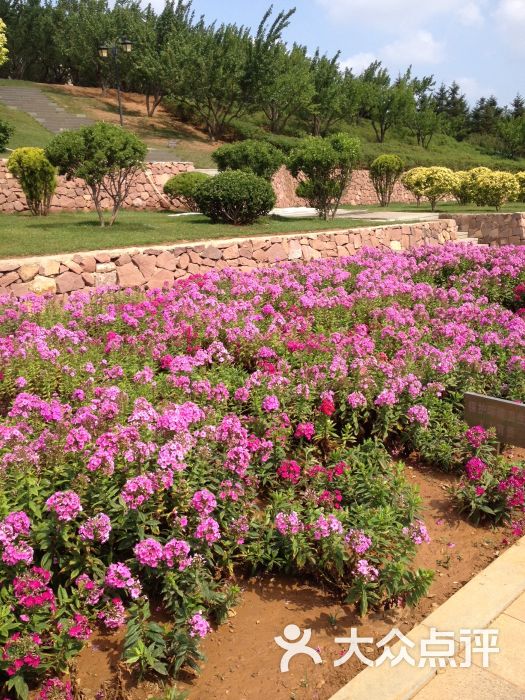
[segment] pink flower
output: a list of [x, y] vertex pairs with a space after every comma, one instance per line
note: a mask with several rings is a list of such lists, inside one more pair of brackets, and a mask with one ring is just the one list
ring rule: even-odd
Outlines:
[[59, 521], [66, 522], [70, 521], [76, 517], [82, 510], [80, 498], [76, 492], [69, 490], [70, 491], [57, 492], [47, 499], [46, 504], [45, 503], [47, 509], [55, 513]]
[[45, 680], [42, 685], [38, 697], [39, 700], [73, 700], [73, 695], [71, 689], [71, 684], [67, 681], [63, 681], [56, 677]]
[[209, 515], [217, 507], [217, 502], [214, 495], [206, 489], [204, 489], [195, 492], [192, 498], [191, 503], [192, 507], [199, 513], [202, 515]]
[[411, 538], [414, 543], [418, 545], [424, 543], [429, 543], [431, 539], [428, 533], [428, 531], [423, 521], [417, 519], [408, 527], [403, 527], [403, 534]]
[[484, 443], [485, 443], [488, 437], [488, 433], [483, 427], [478, 425], [470, 428], [466, 431], [465, 436], [468, 442], [472, 447], [476, 449], [480, 447]]
[[84, 640], [88, 639], [91, 635], [92, 631], [89, 625], [88, 619], [82, 614], [76, 613], [74, 616], [74, 623], [70, 627], [68, 631], [68, 636], [75, 639]]
[[419, 423], [423, 427], [428, 427], [430, 420], [428, 411], [425, 406], [421, 405], [414, 405], [408, 409], [407, 413], [407, 417], [410, 423]]
[[278, 400], [277, 396], [273, 395], [268, 395], [263, 398], [262, 404], [262, 409], [267, 412], [270, 412], [279, 410], [280, 406], [279, 400]]
[[157, 568], [163, 559], [163, 547], [159, 542], [151, 538], [148, 538], [136, 544], [134, 548], [134, 553], [139, 564], [153, 568]]
[[126, 612], [122, 601], [118, 598], [114, 598], [107, 603], [105, 609], [97, 614], [97, 619], [101, 621], [107, 629], [113, 631], [118, 629], [125, 624], [126, 618]]
[[149, 475], [140, 475], [127, 480], [121, 493], [121, 498], [130, 510], [136, 510], [144, 503], [148, 501], [151, 496], [155, 493], [155, 482]]
[[469, 460], [465, 466], [468, 478], [471, 480], [476, 480], [480, 479], [483, 474], [486, 470], [487, 466], [482, 460], [476, 457], [474, 457]]
[[371, 565], [366, 559], [362, 559], [358, 561], [354, 570], [354, 574], [361, 577], [367, 581], [371, 582], [376, 581], [379, 576], [379, 570], [375, 567]]
[[361, 530], [357, 530], [351, 529], [345, 539], [346, 543], [351, 547], [356, 554], [363, 554], [370, 548], [372, 544], [372, 540]]
[[210, 625], [201, 613], [197, 613], [192, 616], [188, 622], [190, 629], [189, 633], [191, 637], [196, 637], [202, 638], [206, 637], [209, 632], [211, 628]]
[[301, 475], [301, 467], [296, 461], [292, 460], [286, 460], [278, 467], [277, 473], [282, 479], [290, 481], [293, 485], [299, 482]]
[[82, 541], [93, 541], [103, 543], [108, 541], [111, 530], [111, 522], [109, 516], [103, 513], [99, 513], [88, 520], [79, 527], [79, 536]]
[[198, 539], [205, 539], [208, 544], [211, 544], [220, 539], [220, 531], [219, 524], [212, 517], [204, 517], [199, 522], [195, 531], [195, 537]]
[[129, 568], [122, 563], [113, 563], [108, 566], [105, 578], [105, 583], [108, 587], [118, 589], [123, 589], [129, 592], [131, 598], [135, 599], [140, 596], [142, 589], [139, 581], [133, 577]]
[[190, 546], [186, 541], [182, 540], [172, 539], [165, 544], [163, 552], [163, 558], [169, 568], [173, 568], [176, 564], [181, 572], [193, 563], [193, 557], [189, 556]]
[[315, 428], [313, 423], [309, 422], [305, 423], [299, 423], [296, 428], [294, 435], [296, 438], [300, 438], [304, 437], [306, 439], [310, 441], [315, 433]]
[[298, 515], [294, 510], [289, 515], [282, 512], [277, 513], [275, 520], [275, 524], [276, 528], [281, 535], [295, 535], [302, 531], [304, 527]]

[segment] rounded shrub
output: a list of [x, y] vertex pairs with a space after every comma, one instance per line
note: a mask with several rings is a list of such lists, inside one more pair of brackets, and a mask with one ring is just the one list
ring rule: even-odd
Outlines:
[[12, 124], [6, 120], [0, 119], [0, 152], [5, 151], [8, 143], [15, 130]]
[[424, 194], [423, 190], [425, 181], [425, 174], [426, 168], [422, 167], [415, 167], [404, 173], [401, 179], [403, 185], [416, 199], [417, 205], [420, 206], [420, 201]]
[[26, 147], [17, 149], [10, 155], [7, 164], [8, 169], [18, 180], [25, 195], [29, 209], [33, 215], [46, 215], [49, 211], [51, 200], [57, 185], [56, 170], [46, 157], [43, 149], [39, 148]]
[[283, 152], [268, 142], [256, 140], [246, 140], [231, 144], [226, 144], [218, 148], [212, 155], [220, 171], [237, 170], [252, 173], [267, 180], [271, 180], [274, 174], [284, 162]]
[[182, 205], [189, 211], [194, 212], [199, 211], [195, 199], [197, 191], [200, 186], [210, 178], [205, 173], [195, 172], [186, 172], [171, 177], [165, 184], [163, 190], [169, 199], [180, 201]]
[[502, 171], [490, 171], [479, 173], [473, 180], [473, 199], [478, 206], [489, 206], [493, 207], [498, 211], [505, 202], [516, 201], [520, 195], [520, 184], [516, 176], [510, 173]]
[[456, 184], [456, 178], [455, 174], [450, 168], [436, 166], [432, 167], [420, 168], [413, 169], [417, 172], [410, 176], [410, 170], [403, 179], [403, 184], [419, 198], [424, 197], [428, 199], [431, 205], [432, 212], [434, 210], [438, 201], [451, 194]]
[[455, 183], [451, 191], [458, 204], [462, 205], [466, 205], [472, 202], [472, 179], [469, 171], [455, 171]]
[[275, 206], [276, 198], [271, 184], [265, 179], [250, 173], [239, 171], [227, 171], [209, 179], [201, 185], [196, 193], [196, 203], [200, 211], [214, 222], [218, 222], [239, 225], [245, 225], [253, 223], [261, 216], [266, 215]]
[[390, 154], [384, 154], [375, 159], [370, 166], [370, 176], [379, 201], [381, 206], [385, 207], [389, 205], [395, 185], [403, 173], [404, 168], [404, 164], [399, 156]]
[[516, 173], [515, 176], [518, 182], [520, 188], [519, 199], [520, 202], [525, 202], [525, 171], [521, 171], [521, 172]]

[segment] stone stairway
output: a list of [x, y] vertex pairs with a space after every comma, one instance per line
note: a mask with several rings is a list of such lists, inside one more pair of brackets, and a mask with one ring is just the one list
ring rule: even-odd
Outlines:
[[13, 110], [20, 110], [26, 112], [50, 132], [57, 133], [66, 130], [79, 128], [93, 122], [83, 114], [73, 114], [60, 107], [41, 90], [35, 87], [2, 86], [0, 88], [0, 102]]
[[468, 232], [458, 231], [457, 234], [457, 239], [453, 242], [460, 244], [465, 244], [474, 245], [478, 247], [489, 247], [489, 245], [485, 243], [479, 243], [478, 238], [469, 236]]

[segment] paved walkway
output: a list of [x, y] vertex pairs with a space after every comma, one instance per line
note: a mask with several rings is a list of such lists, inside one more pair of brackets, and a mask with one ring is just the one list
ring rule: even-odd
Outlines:
[[[432, 221], [440, 219], [438, 213], [398, 212], [387, 211], [380, 209], [371, 211], [370, 209], [339, 209], [336, 213], [336, 218], [355, 219], [387, 222], [394, 223], [398, 221], [408, 222], [409, 221]], [[280, 207], [272, 210], [270, 213], [284, 218], [308, 218], [316, 216], [317, 212], [314, 208], [306, 207]]]
[[[407, 637], [416, 643], [416, 648], [410, 652], [416, 663], [415, 667], [403, 662], [393, 668], [387, 663], [375, 668], [367, 668], [333, 696], [331, 700], [494, 700], [525, 700], [525, 536], [498, 558], [411, 631]], [[422, 668], [417, 667], [419, 641], [429, 638], [431, 628], [454, 633], [456, 641], [456, 668], [432, 668], [427, 664]], [[498, 642], [499, 652], [489, 654], [489, 667], [483, 668], [481, 655], [472, 654], [472, 665], [459, 669], [459, 665], [465, 658], [465, 645], [459, 641], [461, 629], [495, 629], [499, 631]], [[401, 647], [398, 643], [392, 649], [394, 653]]]

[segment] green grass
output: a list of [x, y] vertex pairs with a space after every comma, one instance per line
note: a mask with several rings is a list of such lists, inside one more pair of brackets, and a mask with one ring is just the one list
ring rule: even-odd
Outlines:
[[264, 218], [254, 225], [241, 227], [229, 225], [213, 224], [203, 215], [171, 217], [165, 213], [122, 211], [114, 227], [100, 228], [94, 213], [59, 213], [40, 218], [22, 214], [0, 214], [0, 258], [35, 255], [42, 255], [71, 252], [196, 241], [207, 241], [215, 239], [336, 229], [345, 229], [376, 225], [374, 221], [339, 219], [324, 221], [317, 218], [283, 220], [272, 217]]
[[[8, 144], [8, 149], [13, 149], [25, 146], [43, 147], [48, 143], [53, 135], [27, 113], [16, 109], [10, 109], [5, 105], [0, 102], [0, 118], [12, 123], [15, 127], [15, 131]], [[8, 153], [4, 153], [2, 157], [7, 157]]]
[[[391, 203], [387, 208], [381, 208], [377, 205], [342, 205], [341, 209], [352, 210], [364, 210], [382, 212], [386, 212], [390, 211], [397, 212], [414, 212], [422, 214], [431, 213], [431, 208], [429, 202], [422, 202], [419, 208], [416, 204], [396, 203]], [[492, 207], [479, 207], [473, 204], [466, 205], [462, 205], [452, 202], [448, 203], [442, 202], [436, 206], [436, 213], [452, 213], [493, 214], [498, 212]], [[525, 212], [525, 203], [509, 203], [503, 205], [499, 213], [506, 213]]]

